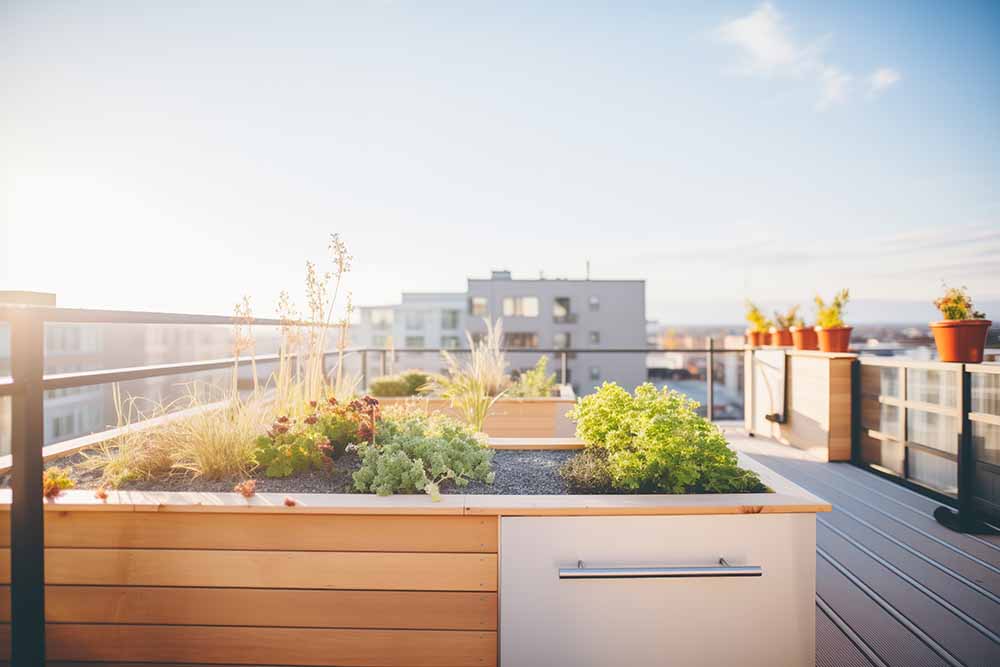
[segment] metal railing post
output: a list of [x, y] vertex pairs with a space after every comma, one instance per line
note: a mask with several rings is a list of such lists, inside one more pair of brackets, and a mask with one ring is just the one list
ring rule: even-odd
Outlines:
[[567, 384], [567, 353], [563, 350], [560, 355], [561, 371], [561, 384], [563, 385]]
[[862, 408], [861, 391], [861, 363], [859, 359], [853, 359], [851, 363], [850, 379], [851, 431], [850, 437], [851, 447], [851, 462], [855, 465], [862, 465], [861, 460], [861, 412]]
[[367, 391], [368, 385], [367, 349], [363, 349], [360, 351], [361, 359], [361, 384], [362, 390]]
[[11, 447], [12, 461], [12, 491], [10, 548], [12, 665], [43, 665], [45, 661], [44, 514], [42, 485], [44, 426], [43, 408], [44, 404], [43, 378], [44, 366], [44, 319], [28, 307], [10, 316], [11, 377], [17, 388], [12, 397]]
[[714, 420], [714, 339], [709, 336], [707, 348], [707, 359], [706, 363], [707, 369], [707, 418], [710, 422]]
[[379, 370], [380, 376], [385, 376], [387, 373], [387, 351], [383, 348], [380, 353], [380, 365]]

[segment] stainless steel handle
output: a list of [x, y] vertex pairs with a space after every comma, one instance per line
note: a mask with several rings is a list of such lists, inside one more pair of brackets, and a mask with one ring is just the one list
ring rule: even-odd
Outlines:
[[658, 567], [586, 568], [581, 560], [575, 568], [559, 568], [559, 579], [625, 579], [648, 578], [683, 578], [706, 577], [757, 577], [762, 576], [762, 568], [758, 566], [732, 566], [727, 563], [724, 558], [719, 558], [719, 565], [713, 566], [676, 566]]

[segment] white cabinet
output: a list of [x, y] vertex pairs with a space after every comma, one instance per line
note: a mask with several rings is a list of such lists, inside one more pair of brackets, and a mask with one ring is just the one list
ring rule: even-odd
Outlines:
[[[532, 517], [501, 518], [500, 577], [500, 657], [502, 667], [721, 666], [798, 666], [815, 664], [815, 514], [746, 514], [742, 515]], [[728, 576], [719, 558], [732, 566], [761, 568], [741, 570], [742, 576]], [[581, 560], [585, 577], [570, 579]]]

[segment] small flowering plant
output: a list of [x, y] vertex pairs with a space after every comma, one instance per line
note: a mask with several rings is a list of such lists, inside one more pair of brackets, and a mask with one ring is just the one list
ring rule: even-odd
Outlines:
[[342, 455], [351, 444], [372, 442], [380, 412], [378, 400], [367, 396], [342, 404], [332, 397], [323, 403], [310, 401], [310, 411], [300, 422], [282, 415], [273, 423], [267, 433], [256, 440], [255, 460], [258, 466], [263, 467], [268, 477], [285, 477], [312, 469], [328, 470], [332, 467], [334, 459]]
[[943, 296], [934, 301], [934, 305], [938, 308], [945, 320], [980, 320], [985, 319], [985, 314], [974, 309], [972, 301], [965, 287], [950, 287], [944, 285], [945, 292]]

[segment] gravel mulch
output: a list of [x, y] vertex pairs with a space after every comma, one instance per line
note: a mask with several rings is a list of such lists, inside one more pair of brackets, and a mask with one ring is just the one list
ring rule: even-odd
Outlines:
[[[565, 494], [570, 492], [558, 471], [559, 467], [576, 453], [572, 451], [535, 451], [497, 450], [493, 459], [494, 484], [472, 481], [467, 487], [458, 487], [449, 481], [442, 485], [441, 492], [447, 494], [515, 495]], [[281, 493], [349, 493], [354, 491], [352, 473], [360, 467], [360, 461], [356, 454], [347, 453], [337, 459], [331, 472], [313, 471], [285, 478], [267, 478], [262, 469], [253, 474], [258, 492]], [[122, 490], [190, 491], [197, 492], [231, 492], [240, 479], [216, 480], [194, 479], [187, 476], [177, 475], [165, 479], [129, 481], [121, 485]], [[83, 456], [75, 455], [51, 462], [45, 467], [56, 466], [70, 469], [70, 476], [79, 488], [90, 489], [100, 487], [100, 474], [82, 470], [78, 466]], [[9, 475], [1, 475], [0, 488], [8, 488], [10, 483]]]

